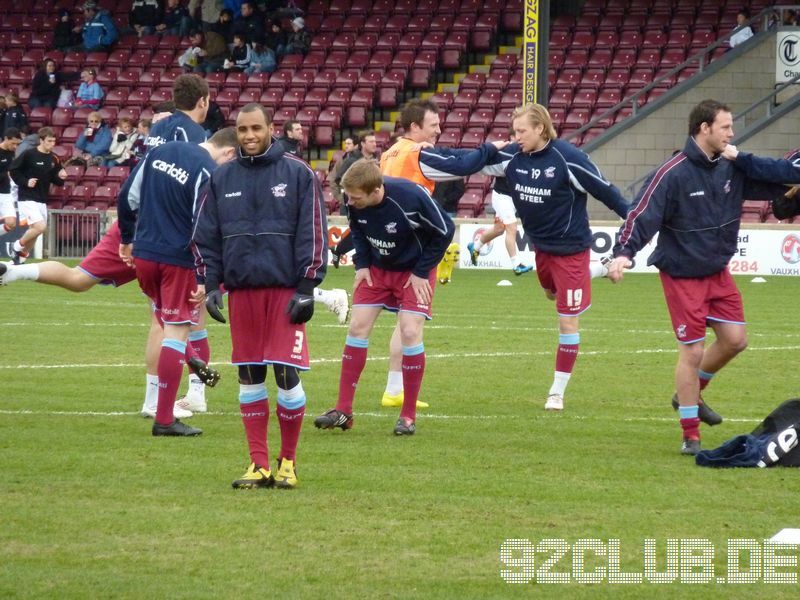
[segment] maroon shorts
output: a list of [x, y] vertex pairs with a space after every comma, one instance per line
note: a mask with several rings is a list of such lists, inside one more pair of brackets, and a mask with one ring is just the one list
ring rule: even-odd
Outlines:
[[119, 256], [119, 247], [121, 243], [121, 234], [117, 220], [115, 220], [99, 242], [81, 262], [77, 267], [82, 271], [93, 278], [98, 279], [100, 284], [118, 287], [136, 279], [136, 271], [124, 263]]
[[556, 296], [556, 305], [557, 313], [561, 316], [577, 316], [589, 308], [591, 304], [591, 277], [589, 268], [590, 250], [586, 250], [572, 255], [555, 255], [537, 251], [535, 257], [538, 278], [542, 287]]
[[136, 273], [141, 289], [152, 301], [155, 313], [161, 324], [199, 324], [199, 306], [190, 303], [190, 295], [197, 287], [195, 272], [193, 269], [155, 262], [139, 258], [135, 258]]
[[679, 343], [693, 343], [705, 339], [708, 321], [713, 321], [744, 325], [745, 321], [741, 295], [727, 268], [717, 274], [701, 278], [674, 278], [664, 272], [660, 273], [661, 280], [674, 331]]
[[[372, 283], [371, 288], [366, 282], [362, 282], [354, 291], [353, 298], [353, 306], [369, 306], [382, 307], [393, 312], [402, 311], [424, 315], [427, 319], [432, 319], [432, 304], [419, 304], [412, 286], [403, 287], [411, 275], [411, 271], [387, 271], [374, 266], [369, 267]], [[435, 267], [428, 273], [428, 278], [432, 292], [435, 291], [436, 275]]]
[[289, 301], [295, 292], [295, 288], [257, 288], [251, 289], [232, 290], [228, 295], [230, 324], [232, 343], [232, 364], [254, 364], [275, 363], [288, 365], [303, 370], [309, 369], [309, 359], [305, 324], [292, 324], [286, 311]]

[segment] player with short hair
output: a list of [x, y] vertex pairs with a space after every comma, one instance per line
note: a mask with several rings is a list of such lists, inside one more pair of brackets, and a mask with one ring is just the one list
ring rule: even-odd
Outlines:
[[[485, 143], [473, 150], [441, 148], [433, 147], [441, 133], [438, 107], [434, 101], [415, 98], [407, 102], [402, 108], [399, 120], [404, 132], [390, 148], [381, 154], [380, 169], [384, 175], [403, 178], [422, 185], [432, 195], [436, 181], [446, 181], [461, 178], [480, 171], [508, 142]], [[385, 390], [381, 400], [382, 407], [394, 407], [403, 405], [403, 388], [401, 366], [402, 361], [400, 331], [396, 328], [390, 340], [389, 370]]]
[[[673, 155], [646, 179], [620, 231], [609, 268], [609, 277], [614, 283], [623, 279], [623, 269], [632, 267], [632, 257], [658, 233], [658, 242], [648, 261], [659, 269], [660, 277], [678, 346], [678, 362], [675, 373], [676, 396], [683, 435], [681, 454], [696, 455], [700, 450], [700, 421], [713, 425], [723, 420], [702, 401], [701, 394], [714, 376], [747, 346], [746, 324], [741, 296], [728, 269], [728, 263], [736, 251], [744, 198], [770, 200], [785, 191], [778, 183], [800, 183], [800, 161], [765, 158], [742, 152], [730, 144], [734, 134], [732, 113], [724, 103], [710, 99], [695, 105], [689, 116], [688, 138], [683, 150]], [[705, 347], [706, 327], [714, 329], [716, 340]]]
[[208, 83], [198, 75], [188, 74], [182, 74], [175, 79], [172, 89], [172, 95], [175, 109], [171, 115], [154, 123], [145, 142], [147, 151], [170, 141], [180, 141], [198, 144], [206, 141], [206, 133], [201, 124], [205, 121], [210, 100]]
[[[55, 285], [76, 293], [85, 292], [98, 284], [118, 287], [136, 279], [136, 270], [123, 262], [119, 255], [121, 236], [118, 222], [115, 220], [98, 243], [76, 267], [69, 267], [57, 261], [46, 261], [32, 264], [16, 265], [0, 264], [0, 286], [23, 280]], [[192, 412], [206, 412], [205, 386], [214, 387], [220, 378], [219, 372], [208, 366], [210, 355], [207, 332], [201, 323], [190, 334], [190, 343], [187, 347], [186, 361], [190, 371], [188, 392], [175, 404], [174, 415], [178, 418], [192, 417]], [[155, 418], [158, 390], [157, 366], [163, 332], [156, 315], [152, 314], [145, 354], [146, 370], [145, 396], [140, 413], [143, 417]], [[184, 141], [187, 136], [199, 140], [196, 130], [186, 126], [179, 118], [161, 132], [170, 141]], [[159, 122], [169, 117], [171, 113], [164, 113], [154, 122]]]
[[536, 248], [535, 260], [538, 278], [547, 298], [555, 301], [559, 327], [559, 342], [553, 381], [545, 405], [546, 410], [563, 411], [564, 395], [575, 365], [580, 345], [579, 316], [591, 306], [591, 284], [590, 249], [592, 238], [586, 204], [589, 193], [621, 217], [626, 217], [629, 204], [616, 187], [604, 178], [601, 172], [585, 153], [566, 141], [559, 140], [549, 113], [543, 105], [527, 104], [516, 109], [512, 116], [517, 144], [501, 151], [498, 164], [487, 168], [482, 172], [505, 177], [525, 232]]
[[4, 131], [2, 143], [0, 141], [0, 218], [3, 222], [3, 227], [5, 232], [9, 232], [16, 228], [17, 222], [17, 218], [15, 202], [16, 189], [12, 189], [12, 181], [9, 175], [9, 170], [15, 156], [15, 152], [22, 140], [21, 132], [15, 128], [10, 128]]
[[[237, 489], [276, 487], [291, 489], [298, 484], [295, 465], [297, 446], [305, 412], [306, 396], [298, 372], [310, 368], [305, 323], [312, 317], [314, 309], [313, 289], [323, 280], [326, 271], [327, 227], [321, 187], [313, 171], [305, 161], [285, 151], [279, 143], [271, 143], [271, 115], [262, 105], [251, 103], [243, 107], [237, 116], [236, 131], [240, 145], [239, 158], [214, 172], [200, 203], [193, 237], [198, 259], [204, 267], [207, 294], [206, 307], [213, 317], [224, 322], [220, 312], [223, 302], [219, 286], [222, 282], [228, 291], [233, 364], [239, 368], [239, 402], [251, 461], [246, 473], [231, 483]], [[267, 433], [269, 416], [268, 395], [265, 383], [268, 364], [272, 365], [278, 390], [276, 411], [281, 433], [281, 445], [276, 475], [270, 469]]]
[[28, 229], [19, 240], [14, 241], [12, 248], [12, 258], [15, 265], [24, 262], [32, 250], [37, 238], [47, 229], [47, 204], [51, 184], [62, 188], [68, 175], [62, 167], [59, 159], [52, 151], [56, 144], [56, 136], [52, 127], [41, 127], [37, 134], [39, 141], [37, 146], [26, 151], [14, 159], [9, 168], [10, 175], [18, 189], [18, 207], [21, 225], [28, 224]]
[[451, 219], [424, 188], [404, 179], [383, 176], [376, 162], [362, 159], [351, 166], [342, 179], [342, 186], [348, 197], [350, 228], [356, 251], [354, 262], [356, 267], [352, 317], [342, 356], [342, 364], [337, 405], [314, 420], [316, 428], [349, 430], [353, 424], [352, 407], [357, 384], [366, 363], [370, 332], [382, 309], [396, 312], [402, 347], [402, 374], [404, 398], [399, 418], [394, 429], [395, 435], [411, 435], [415, 433], [416, 407], [425, 367], [425, 352], [423, 342], [423, 326], [426, 319], [430, 319], [436, 278], [436, 266], [441, 260], [455, 232], [455, 227]]
[[190, 326], [199, 322], [198, 306], [205, 298], [205, 286], [196, 283], [194, 259], [190, 248], [193, 217], [200, 192], [215, 168], [234, 158], [238, 143], [232, 127], [218, 131], [208, 142], [196, 145], [179, 142], [169, 142], [152, 149], [134, 171], [119, 193], [118, 207], [121, 236], [120, 256], [128, 265], [133, 261], [141, 289], [151, 300], [164, 330], [158, 366], [159, 391], [158, 405], [152, 430], [154, 436], [197, 436], [203, 431], [185, 425], [172, 414], [182, 373]]

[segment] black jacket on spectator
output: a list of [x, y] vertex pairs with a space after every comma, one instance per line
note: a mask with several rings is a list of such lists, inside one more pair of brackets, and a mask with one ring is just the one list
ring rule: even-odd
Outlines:
[[0, 138], [6, 130], [12, 128], [16, 128], [22, 131], [27, 131], [28, 122], [27, 115], [21, 106], [17, 104], [17, 106], [7, 108], [4, 119], [0, 125]]
[[73, 32], [74, 24], [73, 20], [70, 18], [65, 21], [59, 19], [54, 29], [54, 34], [52, 44], [53, 48], [60, 49], [69, 48], [80, 43], [80, 37]]
[[464, 194], [465, 190], [465, 184], [464, 179], [457, 179], [448, 181], [436, 182], [432, 196], [442, 207], [447, 213], [456, 213], [458, 202]]
[[[285, 45], [287, 40], [287, 33], [281, 30], [274, 32], [270, 23], [264, 37], [264, 45], [269, 47], [274, 51], [276, 51], [279, 45]], [[278, 21], [278, 25], [280, 28], [280, 24]]]
[[132, 27], [136, 25], [150, 27], [155, 27], [162, 22], [163, 14], [161, 7], [158, 0], [134, 0], [129, 16], [129, 22]]
[[254, 12], [249, 16], [236, 18], [233, 22], [233, 35], [239, 34], [242, 35], [247, 43], [251, 44], [255, 42], [263, 43], [264, 35], [263, 17], [259, 12]]
[[202, 124], [203, 129], [211, 132], [212, 134], [222, 128], [225, 123], [225, 117], [216, 101], [210, 100], [206, 119]]
[[43, 105], [55, 108], [60, 95], [62, 84], [80, 79], [80, 73], [74, 72], [65, 73], [56, 71], [54, 74], [55, 80], [51, 82], [48, 74], [46, 70], [40, 69], [33, 77], [30, 99], [37, 98]]

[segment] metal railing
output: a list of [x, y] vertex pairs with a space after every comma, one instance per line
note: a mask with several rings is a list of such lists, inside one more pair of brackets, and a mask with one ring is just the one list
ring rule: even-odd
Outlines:
[[[636, 116], [641, 108], [646, 105], [646, 96], [651, 91], [678, 74], [686, 68], [697, 64], [698, 69], [697, 74], [702, 73], [711, 61], [709, 56], [719, 47], [728, 47], [730, 39], [738, 28], [725, 35], [657, 78], [632, 95], [625, 98], [615, 105], [591, 120], [579, 128], [565, 135], [565, 139], [570, 140], [578, 137], [586, 131], [594, 127], [603, 127], [602, 123], [615, 115], [624, 108], [631, 107], [631, 117]], [[800, 6], [794, 5], [779, 5], [765, 8], [747, 22], [746, 26], [761, 22], [762, 26], [758, 33], [767, 31], [769, 27], [769, 20], [773, 13], [777, 11], [782, 14], [783, 9], [798, 9]]]
[[48, 211], [48, 228], [45, 241], [44, 255], [50, 258], [66, 259], [71, 258], [83, 258], [98, 242], [110, 223], [111, 219], [105, 211], [91, 210], [57, 209]]
[[[733, 117], [734, 123], [741, 122], [743, 130], [747, 125], [744, 120], [747, 115], [756, 109], [763, 106], [765, 109], [765, 114], [756, 121], [769, 121], [775, 112], [777, 95], [792, 85], [800, 84], [800, 73], [798, 75], [774, 88], [774, 90], [758, 100]], [[625, 187], [625, 192], [631, 195], [635, 194], [638, 188], [651, 173], [648, 172]], [[737, 143], [741, 141], [741, 134], [733, 138], [732, 142]]]

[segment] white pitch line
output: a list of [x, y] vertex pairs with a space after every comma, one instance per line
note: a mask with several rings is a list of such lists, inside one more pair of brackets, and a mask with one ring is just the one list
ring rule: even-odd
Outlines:
[[[25, 409], [17, 410], [0, 410], [0, 415], [17, 416], [58, 416], [81, 417], [128, 417], [133, 416], [141, 418], [139, 412], [121, 411], [102, 412], [98, 411], [38, 411]], [[677, 418], [657, 417], [627, 417], [623, 418], [615, 417], [590, 416], [573, 414], [551, 414], [529, 414], [524, 417], [528, 420], [542, 420], [558, 419], [596, 421], [655, 422], [665, 422], [674, 423]], [[517, 419], [521, 416], [517, 414], [501, 415], [460, 415], [430, 414], [422, 412], [417, 415], [422, 420], [475, 420], [479, 421], [488, 420]], [[396, 414], [393, 410], [391, 413], [371, 412], [353, 412], [355, 417], [396, 419]], [[218, 411], [209, 411], [202, 416], [225, 417], [240, 417], [240, 412]], [[732, 418], [726, 417], [724, 422], [739, 423], [761, 422], [761, 419], [751, 418]]]
[[[121, 367], [128, 368], [141, 367], [142, 363], [70, 363], [68, 364], [36, 364], [0, 365], [0, 370], [47, 369], [61, 369], [116, 368]], [[488, 353], [484, 352], [466, 353], [430, 353], [426, 355], [428, 360], [432, 359], [477, 358], [497, 358], [526, 356], [531, 357], [549, 357], [553, 355], [553, 350], [549, 349], [536, 352], [500, 352]], [[672, 354], [676, 353], [675, 348], [652, 348], [651, 349], [582, 351], [579, 355], [583, 357], [594, 356], [617, 355]], [[748, 347], [748, 352], [796, 351], [800, 350], [800, 346], [778, 346]], [[340, 363], [342, 358], [338, 357], [311, 359], [310, 364], [319, 364]], [[381, 355], [377, 356], [368, 356], [367, 361], [383, 361], [388, 360], [388, 356]], [[210, 362], [211, 366], [230, 366], [228, 362]]]
[[[118, 328], [150, 328], [150, 322], [132, 323], [92, 322], [71, 322], [67, 321], [49, 322], [0, 322], [0, 327], [20, 327], [33, 325], [52, 328], [56, 327]], [[425, 326], [426, 330], [488, 331], [499, 331], [506, 332], [510, 329], [508, 325], [489, 323], [477, 325], [443, 324], [430, 323]], [[748, 336], [752, 338], [767, 337], [771, 339], [780, 338], [794, 339], [800, 337], [800, 333], [786, 333], [758, 332], [748, 331]], [[671, 340], [671, 331], [667, 329], [623, 329], [624, 333], [632, 335], [666, 335]], [[527, 332], [550, 333], [554, 331], [552, 325], [540, 326], [522, 326], [516, 323], [513, 327], [514, 332]], [[594, 333], [619, 333], [620, 329], [598, 328], [586, 326], [581, 329], [584, 334], [590, 335]], [[313, 327], [323, 329], [345, 329], [345, 326], [337, 323], [315, 323]], [[390, 322], [376, 324], [376, 329], [387, 329], [394, 328], [394, 324]]]

